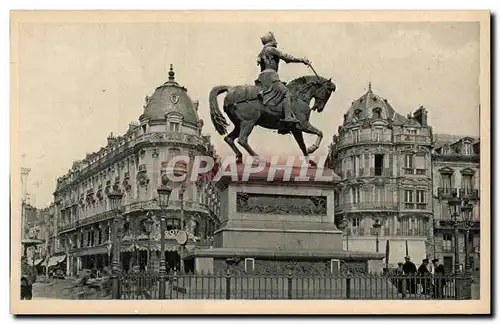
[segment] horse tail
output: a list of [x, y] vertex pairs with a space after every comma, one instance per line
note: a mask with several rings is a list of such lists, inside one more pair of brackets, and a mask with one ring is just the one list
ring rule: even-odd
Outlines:
[[209, 96], [209, 100], [210, 114], [212, 122], [217, 132], [221, 135], [227, 134], [227, 129], [226, 129], [229, 125], [227, 121], [219, 107], [217, 99], [218, 95], [222, 93], [226, 92], [231, 88], [228, 86], [215, 86], [211, 91]]

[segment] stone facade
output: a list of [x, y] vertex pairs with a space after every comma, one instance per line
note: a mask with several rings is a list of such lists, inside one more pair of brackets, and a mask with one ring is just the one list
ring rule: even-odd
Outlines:
[[[111, 256], [111, 232], [114, 214], [110, 209], [110, 203], [107, 195], [115, 186], [123, 192], [122, 207], [124, 221], [121, 225], [121, 257], [123, 269], [128, 271], [134, 266], [158, 268], [159, 256], [159, 207], [156, 199], [161, 177], [165, 172], [169, 160], [178, 155], [196, 156], [201, 155], [215, 156], [215, 151], [210, 142], [210, 137], [202, 135], [203, 122], [197, 115], [198, 104], [190, 99], [185, 88], [179, 85], [171, 68], [168, 81], [158, 87], [151, 97], [146, 97], [144, 112], [139, 118], [139, 123], [131, 123], [126, 133], [121, 136], [109, 135], [107, 145], [96, 152], [89, 154], [82, 161], [75, 161], [68, 173], [58, 179], [54, 195], [57, 230], [56, 252], [67, 257], [67, 274], [76, 275], [82, 268], [101, 268], [110, 264]], [[188, 181], [183, 195], [185, 228], [190, 234], [186, 249], [210, 245], [212, 234], [219, 224], [217, 194], [209, 181], [200, 180], [196, 182]], [[167, 214], [166, 229], [174, 231], [180, 229], [181, 198], [180, 187], [175, 187], [171, 194]], [[174, 237], [167, 237], [167, 267], [179, 268], [179, 247]], [[143, 222], [148, 218], [152, 218], [154, 222], [152, 231], [148, 237]], [[149, 255], [147, 250], [156, 251]]]
[[343, 124], [339, 127], [330, 147], [327, 163], [342, 178], [336, 189], [335, 224], [344, 228], [344, 248], [349, 251], [376, 251], [376, 237], [373, 226], [376, 219], [381, 223], [378, 248], [380, 252], [385, 252], [386, 240], [390, 245], [389, 265], [394, 266], [408, 254], [417, 262], [426, 256], [425, 240], [432, 236], [432, 166], [431, 162], [432, 130], [427, 121], [427, 110], [421, 107], [406, 117], [397, 113], [387, 100], [375, 94], [369, 85], [368, 91], [353, 103], [344, 116]]
[[[446, 200], [451, 196], [452, 192], [456, 192], [460, 198], [466, 199], [473, 204], [471, 228], [469, 234], [469, 249], [473, 262], [472, 271], [479, 273], [480, 245], [480, 209], [479, 205], [480, 191], [480, 142], [478, 138], [464, 137], [437, 134], [434, 136], [435, 148], [433, 155], [433, 192], [434, 216], [433, 223], [434, 235], [432, 244], [429, 244], [431, 248], [435, 248], [435, 254], [440, 260], [448, 271], [452, 271], [454, 262], [454, 249], [455, 243], [452, 220]], [[464, 227], [461, 226], [458, 242], [460, 254], [460, 265], [464, 268], [465, 260], [465, 236]]]

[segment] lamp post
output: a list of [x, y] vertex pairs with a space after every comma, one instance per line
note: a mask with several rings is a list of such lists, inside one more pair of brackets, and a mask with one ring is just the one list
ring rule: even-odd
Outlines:
[[[153, 219], [152, 221], [151, 217], [149, 217], [143, 222], [145, 230], [145, 231], [148, 237], [148, 244], [147, 259], [147, 263], [148, 271], [152, 270], [151, 269], [150, 260], [151, 249], [150, 248], [150, 241], [151, 243], [150, 235], [152, 231], [152, 228], [154, 224]], [[148, 212], [147, 216], [151, 216], [150, 212], [149, 214]]]
[[462, 207], [463, 220], [465, 229], [465, 238], [464, 242], [465, 252], [465, 272], [467, 277], [470, 277], [471, 270], [470, 257], [470, 241], [469, 243], [470, 237], [470, 230], [472, 218], [472, 212], [473, 206], [469, 201], [465, 200]]
[[381, 225], [379, 219], [375, 219], [375, 223], [373, 225], [373, 231], [376, 238], [376, 251], [378, 254], [379, 250], [379, 238], [381, 231]]
[[117, 188], [113, 188], [112, 192], [108, 194], [111, 206], [111, 210], [115, 213], [113, 224], [112, 242], [113, 246], [112, 273], [111, 277], [112, 283], [112, 299], [120, 299], [119, 284], [120, 262], [120, 250], [118, 236], [118, 228], [121, 217], [120, 213], [121, 201], [123, 195]]
[[160, 256], [159, 279], [159, 299], [165, 299], [166, 270], [165, 249], [165, 223], [166, 217], [165, 212], [168, 205], [169, 200], [172, 188], [168, 180], [167, 174], [162, 177], [162, 184], [157, 190], [158, 196], [158, 200], [161, 211], [160, 218]]
[[454, 234], [454, 272], [456, 275], [460, 272], [459, 249], [458, 243], [459, 231], [458, 223], [459, 211], [460, 206], [462, 202], [457, 196], [457, 192], [453, 192], [451, 198], [447, 201], [448, 205], [450, 214], [452, 218]]
[[[184, 209], [184, 195], [186, 188], [186, 184], [187, 183], [183, 182], [180, 187], [179, 197], [180, 199], [180, 228], [181, 233], [183, 233], [185, 229], [184, 222], [185, 224]], [[180, 273], [184, 273], [185, 270], [183, 256], [184, 258], [184, 244], [180, 244]]]

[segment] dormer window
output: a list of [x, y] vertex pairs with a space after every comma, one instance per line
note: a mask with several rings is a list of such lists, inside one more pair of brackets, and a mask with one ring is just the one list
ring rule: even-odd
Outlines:
[[415, 129], [407, 129], [407, 133], [410, 135], [415, 135], [417, 134], [417, 130]]
[[376, 119], [381, 119], [382, 117], [381, 110], [382, 109], [378, 107], [373, 109], [373, 118]]
[[466, 155], [472, 155], [473, 153], [472, 144], [469, 142], [464, 142], [463, 145], [463, 154]]
[[170, 129], [169, 127], [170, 132], [179, 132], [180, 130], [180, 123], [178, 122], [170, 122]]
[[354, 112], [354, 114], [356, 118], [360, 118], [362, 110], [358, 108], [358, 110], [357, 108]]

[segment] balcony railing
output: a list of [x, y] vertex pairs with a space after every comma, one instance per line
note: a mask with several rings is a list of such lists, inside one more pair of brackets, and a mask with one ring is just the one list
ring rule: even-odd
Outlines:
[[427, 208], [427, 203], [419, 203], [405, 202], [404, 204], [404, 208], [407, 209], [422, 210], [426, 210]]
[[404, 174], [407, 175], [424, 175], [426, 174], [426, 170], [425, 169], [411, 168], [403, 168], [404, 170]]
[[392, 141], [392, 136], [389, 134], [363, 134], [354, 137], [350, 136], [340, 139], [338, 143], [338, 148], [344, 147], [345, 146], [357, 144], [376, 143], [391, 143]]
[[466, 188], [460, 188], [459, 191], [459, 197], [462, 198], [472, 200], [479, 200], [479, 191], [478, 189]]
[[438, 189], [437, 196], [438, 194], [438, 199], [443, 200], [449, 199], [455, 194], [457, 194], [457, 190], [456, 188], [452, 188], [440, 187]]
[[77, 222], [75, 221], [76, 222], [62, 223], [58, 224], [58, 232], [61, 232], [66, 231], [72, 229], [76, 227]]
[[366, 210], [397, 210], [398, 207], [396, 202], [364, 202], [362, 203], [352, 203], [342, 204], [336, 207], [336, 209], [341, 210], [345, 212], [359, 211]]
[[394, 136], [394, 142], [399, 143], [408, 143], [427, 144], [431, 145], [431, 138], [428, 136], [423, 135], [403, 134], [399, 134]]

